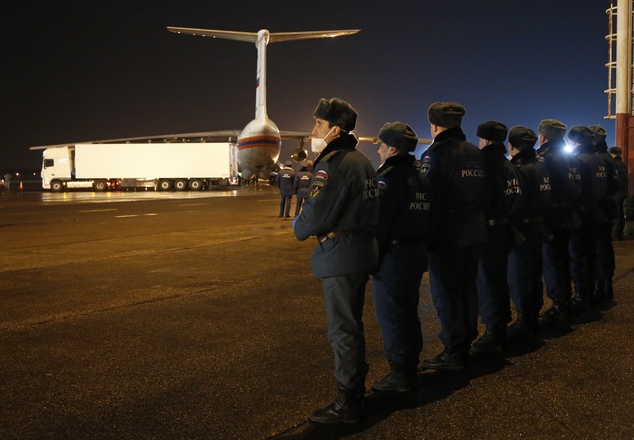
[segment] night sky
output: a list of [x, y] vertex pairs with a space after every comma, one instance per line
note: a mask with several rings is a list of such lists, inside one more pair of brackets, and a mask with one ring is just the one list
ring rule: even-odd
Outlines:
[[[420, 137], [430, 138], [426, 110], [435, 101], [457, 101], [467, 108], [462, 126], [469, 140], [477, 144], [476, 125], [492, 118], [509, 126], [524, 125], [535, 129], [543, 118], [556, 118], [570, 126], [601, 124], [608, 132], [608, 145], [614, 144], [614, 122], [607, 120], [607, 89], [608, 34], [607, 0], [584, 2], [577, 0], [435, 0], [399, 1], [205, 0], [151, 1], [117, 0], [73, 1], [22, 0], [4, 4], [0, 16], [2, 39], [0, 154], [0, 169], [39, 168], [41, 152], [28, 151], [28, 146], [128, 137], [243, 128], [254, 116], [257, 48], [252, 44], [169, 33], [165, 26], [174, 26], [249, 31], [265, 28], [273, 32], [343, 29], [362, 29], [357, 35], [331, 39], [273, 43], [268, 46], [268, 113], [281, 130], [310, 131], [314, 121], [311, 115], [319, 99], [337, 96], [351, 103], [359, 113], [356, 134], [373, 137], [385, 122], [399, 120], [410, 124]], [[370, 144], [360, 148], [378, 165], [376, 147]], [[294, 143], [284, 143], [281, 161], [287, 160]]]

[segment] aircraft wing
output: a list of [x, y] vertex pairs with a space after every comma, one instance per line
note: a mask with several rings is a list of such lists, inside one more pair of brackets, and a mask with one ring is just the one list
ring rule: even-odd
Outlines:
[[[371, 142], [375, 144], [379, 144], [381, 142], [379, 138], [377, 137], [373, 137], [359, 136], [358, 139], [362, 142]], [[427, 139], [419, 138], [418, 140], [418, 144], [424, 144], [429, 145], [433, 142], [431, 139]]]
[[162, 135], [125, 138], [101, 140], [95, 140], [76, 142], [70, 142], [58, 144], [41, 146], [34, 146], [28, 148], [31, 150], [40, 150], [48, 148], [60, 147], [78, 144], [79, 143], [85, 144], [132, 143], [164, 143], [190, 141], [201, 142], [236, 142], [240, 134], [240, 130], [225, 130], [221, 131], [215, 131]]
[[307, 132], [282, 131], [281, 129], [280, 134], [282, 139], [285, 140], [290, 140], [295, 139], [299, 140], [311, 138], [313, 133]]
[[[207, 37], [227, 39], [250, 42], [257, 42], [258, 36], [258, 32], [251, 32], [231, 31], [211, 29], [191, 28], [168, 26], [167, 29], [171, 32]], [[360, 29], [352, 30], [309, 31], [299, 32], [291, 32], [269, 33], [269, 43], [304, 39], [329, 38], [354, 34], [358, 33]]]

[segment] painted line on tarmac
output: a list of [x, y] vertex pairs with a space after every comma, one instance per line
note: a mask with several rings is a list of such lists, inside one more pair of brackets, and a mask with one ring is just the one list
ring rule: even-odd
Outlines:
[[82, 213], [99, 212], [112, 211], [116, 211], [119, 209], [113, 208], [109, 209], [103, 209], [85, 210], [81, 210], [78, 212]]

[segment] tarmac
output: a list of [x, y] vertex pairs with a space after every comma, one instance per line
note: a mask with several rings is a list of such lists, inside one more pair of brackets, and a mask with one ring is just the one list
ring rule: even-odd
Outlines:
[[[4, 193], [0, 198], [0, 237], [5, 257], [0, 268], [0, 439], [518, 439], [634, 439], [634, 359], [631, 339], [634, 335], [634, 239], [614, 242], [617, 265], [614, 281], [615, 300], [604, 303], [574, 321], [569, 330], [544, 332], [541, 343], [533, 347], [506, 351], [490, 358], [474, 358], [466, 371], [449, 373], [420, 370], [416, 389], [406, 393], [367, 393], [367, 416], [358, 424], [319, 425], [307, 420], [312, 411], [331, 402], [335, 395], [332, 353], [327, 341], [321, 287], [308, 270], [314, 241], [299, 242], [293, 237], [290, 220], [277, 218], [279, 198], [274, 188], [242, 188], [236, 197], [199, 194], [58, 194]], [[368, 289], [364, 316], [370, 368], [366, 388], [388, 371]], [[443, 349], [438, 339], [439, 326], [425, 274], [421, 288], [420, 314], [424, 338], [423, 358], [431, 358]]]

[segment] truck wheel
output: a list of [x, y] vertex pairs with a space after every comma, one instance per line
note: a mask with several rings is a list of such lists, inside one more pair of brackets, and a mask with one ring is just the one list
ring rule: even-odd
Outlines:
[[187, 189], [188, 188], [187, 181], [183, 179], [176, 179], [174, 183], [174, 188], [178, 191], [183, 191]]
[[169, 180], [165, 179], [161, 179], [159, 182], [158, 186], [159, 190], [164, 191], [169, 191], [172, 187], [172, 182]]
[[50, 184], [50, 188], [52, 192], [60, 192], [62, 191], [64, 187], [62, 182], [59, 180], [52, 180]]
[[94, 191], [99, 192], [103, 192], [107, 190], [108, 186], [105, 180], [97, 180], [93, 183], [93, 187]]
[[203, 185], [202, 180], [198, 179], [191, 179], [189, 183], [189, 188], [193, 191], [197, 191], [201, 190]]

